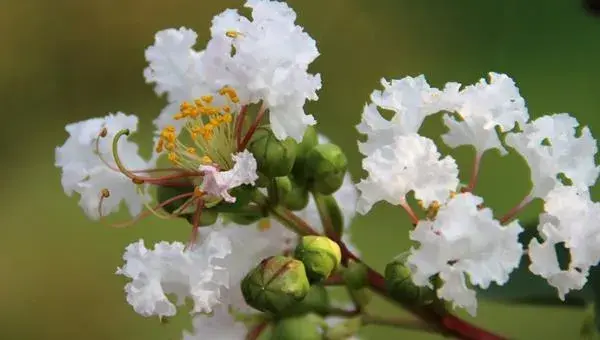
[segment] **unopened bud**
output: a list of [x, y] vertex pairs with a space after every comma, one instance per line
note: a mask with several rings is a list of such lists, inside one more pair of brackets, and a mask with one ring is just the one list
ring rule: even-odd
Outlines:
[[412, 274], [410, 269], [406, 263], [409, 253], [407, 252], [400, 255], [385, 267], [385, 276], [386, 286], [392, 298], [401, 301], [405, 301], [416, 304], [424, 305], [432, 303], [435, 298], [435, 293], [430, 287], [422, 287], [415, 285], [412, 279]]
[[322, 317], [316, 314], [306, 314], [284, 318], [277, 320], [272, 329], [271, 338], [273, 340], [323, 340], [323, 332], [322, 328], [325, 323]]
[[306, 274], [305, 268], [302, 262], [286, 256], [274, 256], [264, 260], [243, 279], [241, 285], [242, 292], [245, 300], [250, 306], [260, 311], [276, 314], [286, 310], [306, 296], [310, 287]]
[[291, 210], [296, 211], [302, 210], [308, 205], [309, 199], [309, 193], [306, 187], [302, 184], [301, 184], [295, 177], [291, 179], [291, 190], [287, 194], [283, 202], [285, 206]]
[[322, 314], [327, 314], [330, 309], [330, 301], [329, 294], [327, 290], [324, 286], [320, 285], [312, 285], [308, 293], [304, 299], [296, 303], [286, 310], [283, 314], [287, 316], [292, 315], [296, 315], [305, 314], [311, 312]]
[[296, 157], [296, 142], [290, 138], [281, 141], [276, 138], [270, 129], [266, 128], [259, 128], [254, 134], [248, 146], [249, 151], [251, 152], [256, 160], [258, 172], [269, 178], [279, 177], [288, 175], [291, 171]]
[[302, 141], [297, 145], [297, 149], [295, 162], [292, 171], [295, 177], [299, 180], [305, 181], [306, 177], [305, 168], [306, 158], [307, 154], [316, 146], [318, 145], [318, 135], [316, 129], [312, 126], [308, 126], [305, 131]]
[[338, 267], [341, 261], [341, 251], [338, 244], [325, 236], [310, 235], [310, 236], [303, 236], [295, 250], [294, 257], [303, 262], [306, 269], [307, 275], [311, 282], [319, 282], [324, 280], [332, 274]]
[[268, 187], [268, 193], [270, 201], [276, 203], [284, 202], [286, 197], [292, 189], [292, 185], [291, 180], [286, 175], [282, 177], [277, 177], [273, 179]]
[[359, 289], [363, 288], [367, 285], [368, 281], [367, 274], [368, 270], [366, 266], [362, 263], [351, 260], [348, 265], [344, 270], [342, 274], [344, 279], [345, 284], [352, 289]]
[[310, 188], [320, 193], [327, 195], [331, 194], [338, 190], [343, 183], [347, 168], [348, 163], [345, 155], [341, 149], [336, 145], [328, 143], [318, 145], [311, 150], [306, 156], [305, 171], [306, 175], [310, 177], [308, 181]]
[[241, 225], [249, 225], [257, 222], [266, 216], [262, 211], [258, 210], [252, 210], [246, 209], [246, 211], [241, 211], [237, 213], [230, 213], [226, 215], [228, 219], [234, 223]]

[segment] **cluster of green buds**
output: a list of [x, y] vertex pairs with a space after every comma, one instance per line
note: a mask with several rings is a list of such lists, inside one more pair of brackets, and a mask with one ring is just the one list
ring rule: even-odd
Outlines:
[[259, 265], [249, 272], [242, 282], [241, 289], [246, 302], [255, 309], [278, 316], [289, 314], [301, 314], [306, 311], [325, 308], [321, 303], [326, 295], [318, 284], [322, 282], [337, 270], [341, 263], [341, 253], [340, 248], [335, 242], [324, 236], [305, 236], [300, 241], [294, 252], [294, 257], [281, 255], [270, 257], [262, 261]]
[[[413, 282], [411, 277], [412, 273], [406, 262], [410, 253], [406, 252], [399, 255], [385, 267], [385, 275], [386, 287], [391, 297], [396, 300], [411, 303], [415, 305], [426, 305], [434, 303], [436, 300], [436, 296], [435, 292], [432, 288], [425, 286], [416, 286]], [[439, 283], [437, 282], [432, 282], [432, 287]]]

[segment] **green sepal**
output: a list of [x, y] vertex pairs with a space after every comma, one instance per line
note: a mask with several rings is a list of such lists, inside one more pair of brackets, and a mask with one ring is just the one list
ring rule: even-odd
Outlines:
[[336, 145], [329, 143], [317, 145], [307, 154], [304, 168], [305, 174], [308, 179], [307, 184], [310, 189], [325, 195], [329, 195], [335, 192], [342, 186], [347, 169], [348, 163], [347, 159], [343, 151]]
[[342, 236], [344, 228], [344, 220], [342, 212], [335, 198], [331, 195], [324, 195], [317, 192], [313, 192], [313, 196], [317, 207], [322, 224], [328, 237], [339, 240]]

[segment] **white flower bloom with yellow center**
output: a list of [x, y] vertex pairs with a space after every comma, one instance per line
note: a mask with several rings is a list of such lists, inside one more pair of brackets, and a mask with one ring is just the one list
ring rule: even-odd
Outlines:
[[[121, 112], [101, 118], [95, 118], [67, 125], [66, 130], [69, 134], [67, 141], [55, 150], [55, 165], [63, 170], [61, 181], [66, 194], [70, 196], [75, 192], [80, 195], [80, 205], [88, 217], [96, 220], [101, 216], [117, 211], [121, 202], [126, 203], [132, 216], [136, 216], [141, 212], [144, 201], [150, 198], [144, 193], [140, 193], [135, 184], [116, 167], [112, 145], [115, 134], [124, 129], [128, 129], [133, 132], [137, 129], [138, 117], [131, 115], [126, 115]], [[118, 153], [126, 159], [126, 164], [129, 168], [140, 170], [150, 168], [152, 164], [144, 160], [138, 153], [138, 145], [128, 140], [122, 140], [117, 145]]]
[[135, 311], [144, 316], [172, 316], [176, 314], [176, 308], [166, 295], [171, 293], [177, 295], [179, 304], [183, 304], [186, 298], [191, 298], [194, 303], [193, 312], [211, 312], [213, 307], [221, 303], [221, 290], [229, 288], [228, 269], [219, 265], [218, 261], [225, 258], [232, 252], [231, 243], [228, 238], [218, 233], [212, 232], [199, 244], [193, 245], [192, 249], [185, 249], [184, 243], [176, 242], [171, 243], [165, 242], [156, 243], [153, 250], [145, 249], [143, 239], [128, 246], [124, 255], [125, 265], [117, 270], [117, 274], [125, 276], [133, 280], [125, 286], [128, 303], [132, 305]]

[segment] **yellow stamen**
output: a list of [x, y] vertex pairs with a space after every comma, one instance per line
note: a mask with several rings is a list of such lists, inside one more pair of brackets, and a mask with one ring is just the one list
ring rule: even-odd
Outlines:
[[209, 104], [213, 101], [213, 96], [211, 95], [206, 95], [201, 97], [201, 100], [206, 103]]
[[187, 152], [191, 154], [195, 154], [196, 153], [196, 149], [192, 147], [188, 147], [186, 150]]
[[202, 157], [201, 160], [202, 163], [208, 165], [208, 164], [212, 164], [213, 163], [212, 159], [208, 156], [206, 156], [206, 155]]
[[194, 196], [197, 197], [201, 197], [205, 195], [205, 193], [199, 188], [201, 187], [196, 186], [194, 189]]
[[176, 162], [178, 159], [178, 155], [176, 153], [172, 152], [171, 151], [168, 155], [168, 157], [169, 161], [174, 162]]
[[230, 38], [236, 38], [241, 35], [241, 33], [236, 31], [230, 30], [225, 33], [226, 36]]

